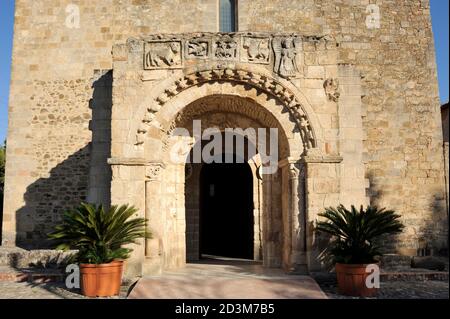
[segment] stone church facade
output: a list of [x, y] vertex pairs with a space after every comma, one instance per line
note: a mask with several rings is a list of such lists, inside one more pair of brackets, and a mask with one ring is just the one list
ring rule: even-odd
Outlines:
[[[157, 0], [47, 1], [16, 0], [15, 28], [11, 85], [2, 245], [35, 249], [47, 247], [46, 235], [61, 218], [61, 213], [83, 201], [108, 204], [131, 204], [139, 208], [140, 216], [148, 218], [154, 236], [136, 247], [127, 269], [128, 274], [150, 274], [182, 266], [187, 262], [198, 260], [207, 241], [201, 234], [202, 229], [220, 229], [221, 223], [203, 224], [205, 170], [202, 163], [175, 163], [169, 158], [175, 142], [170, 133], [177, 127], [184, 127], [192, 134], [194, 120], [201, 120], [203, 126], [223, 131], [227, 128], [278, 128], [278, 171], [273, 174], [260, 175], [261, 157], [247, 158], [250, 226], [248, 231], [250, 258], [262, 261], [264, 266], [284, 268], [289, 273], [321, 270], [320, 254], [327, 242], [313, 231], [318, 214], [327, 206], [372, 204], [393, 209], [402, 215], [406, 230], [394, 240], [390, 238], [384, 242], [386, 251], [413, 256], [424, 250], [436, 254], [447, 249], [448, 221], [440, 113], [433, 42], [428, 1], [385, 1], [375, 6], [368, 1], [240, 0], [234, 2], [234, 32], [220, 32], [221, 0], [161, 1]], [[228, 228], [227, 236], [238, 236], [240, 220], [223, 221]], [[233, 184], [243, 184], [244, 175], [232, 174]], [[75, 20], [66, 21], [74, 13]]]

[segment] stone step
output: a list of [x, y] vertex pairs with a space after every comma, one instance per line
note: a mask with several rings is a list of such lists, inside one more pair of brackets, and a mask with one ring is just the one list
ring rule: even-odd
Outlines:
[[449, 281], [449, 272], [441, 271], [437, 271], [417, 270], [415, 271], [393, 271], [381, 272], [380, 277], [380, 281], [433, 281], [431, 280], [440, 281]]

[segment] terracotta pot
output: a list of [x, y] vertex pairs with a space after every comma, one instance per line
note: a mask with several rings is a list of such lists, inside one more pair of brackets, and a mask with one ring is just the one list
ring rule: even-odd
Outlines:
[[114, 262], [103, 264], [80, 264], [81, 286], [82, 294], [91, 297], [104, 297], [118, 295], [120, 291], [123, 269], [123, 261], [114, 261]]
[[[339, 293], [344, 295], [353, 296], [368, 297], [372, 297], [376, 295], [378, 291], [378, 288], [368, 288], [366, 284], [366, 279], [371, 273], [366, 271], [366, 267], [370, 264], [346, 264], [336, 263], [335, 268], [337, 276], [338, 288]], [[378, 266], [375, 262], [374, 264]]]

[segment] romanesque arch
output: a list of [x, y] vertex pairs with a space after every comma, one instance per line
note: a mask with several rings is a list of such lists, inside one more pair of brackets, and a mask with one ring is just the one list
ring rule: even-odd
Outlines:
[[[233, 68], [221, 68], [217, 67], [188, 72], [184, 72], [186, 75], [165, 80], [139, 107], [133, 130], [135, 134], [133, 144], [143, 149], [149, 131], [156, 128], [165, 133], [169, 132], [171, 128], [167, 120], [167, 113], [171, 117], [180, 112], [188, 104], [193, 102], [197, 99], [208, 95], [221, 94], [231, 94], [255, 99], [263, 108], [271, 104], [277, 105], [276, 109], [271, 107], [270, 112], [277, 118], [284, 117], [294, 124], [305, 153], [309, 150], [321, 150], [323, 139], [320, 124], [306, 99], [292, 84], [282, 79], [276, 79], [263, 69], [253, 67], [251, 71], [247, 67]], [[223, 84], [229, 84], [233, 89], [227, 91]], [[161, 112], [166, 116], [158, 116]], [[281, 120], [282, 125], [287, 121]]]

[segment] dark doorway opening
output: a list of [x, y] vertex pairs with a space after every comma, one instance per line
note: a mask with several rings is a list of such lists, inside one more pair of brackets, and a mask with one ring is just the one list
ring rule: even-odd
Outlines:
[[200, 176], [200, 258], [203, 255], [210, 255], [234, 258], [253, 259], [254, 242], [253, 187], [252, 173], [248, 164], [235, 163], [229, 164], [212, 163], [203, 165]]

